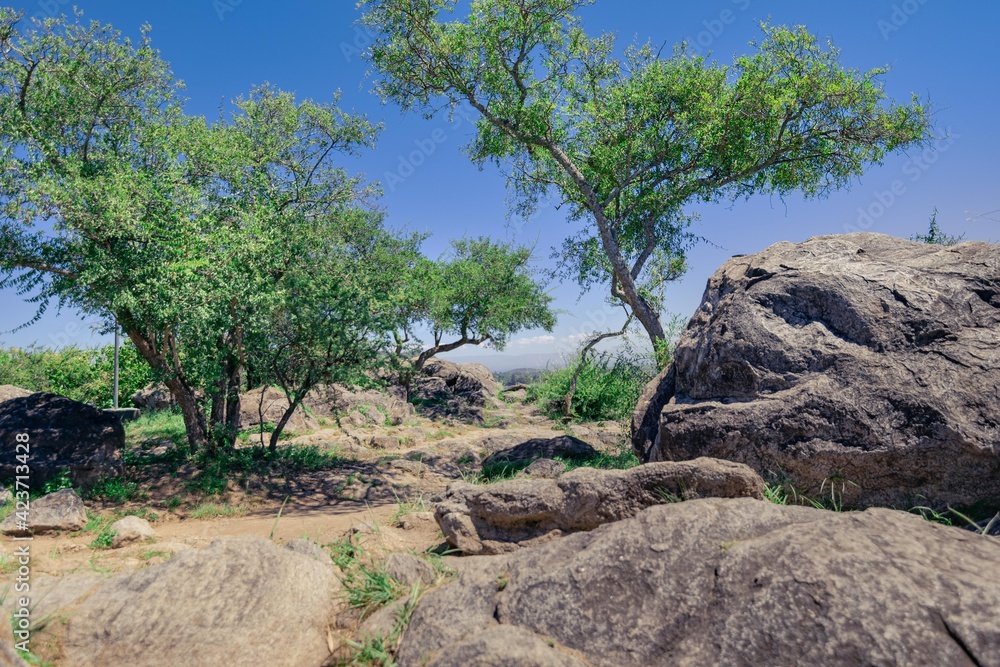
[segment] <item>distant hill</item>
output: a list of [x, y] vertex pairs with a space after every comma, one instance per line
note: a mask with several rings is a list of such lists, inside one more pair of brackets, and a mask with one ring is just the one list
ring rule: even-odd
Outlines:
[[520, 368], [516, 369], [494, 373], [494, 377], [500, 382], [507, 386], [522, 384], [531, 384], [541, 379], [545, 370], [537, 368]]

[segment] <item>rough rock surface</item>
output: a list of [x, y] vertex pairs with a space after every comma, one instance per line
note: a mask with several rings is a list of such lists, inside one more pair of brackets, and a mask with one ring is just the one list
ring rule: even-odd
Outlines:
[[425, 596], [415, 611], [397, 656], [399, 666], [587, 665], [616, 667], [670, 665], [901, 665], [1000, 665], [1000, 541], [923, 521], [919, 517], [881, 508], [858, 513], [834, 513], [802, 507], [785, 507], [750, 499], [704, 499], [647, 508], [636, 517], [510, 555], [463, 559], [460, 578]]
[[88, 524], [84, 503], [73, 489], [64, 489], [30, 502], [26, 527], [19, 526], [17, 513], [9, 514], [0, 525], [0, 533], [22, 536], [58, 531], [75, 531], [83, 529]]
[[390, 387], [384, 390], [375, 390], [351, 389], [341, 385], [332, 385], [316, 388], [303, 402], [317, 417], [335, 417], [339, 415], [350, 415], [355, 411], [374, 424], [401, 425], [416, 414], [412, 404], [406, 401], [404, 389], [397, 387]]
[[337, 582], [334, 568], [260, 538], [227, 538], [214, 541], [208, 548], [182, 551], [163, 564], [109, 579], [73, 609], [64, 646], [65, 662], [78, 667], [216, 667], [220, 665], [260, 665], [296, 667], [323, 664], [329, 653], [327, 635], [329, 618], [333, 611]]
[[708, 456], [746, 463], [763, 475], [785, 478], [806, 495], [829, 494], [832, 485], [847, 507], [932, 505], [989, 510], [1000, 506], [1000, 246], [974, 242], [948, 247], [919, 244], [875, 233], [817, 237], [800, 244], [779, 243], [756, 255], [732, 258], [710, 279], [703, 302], [679, 341], [673, 366], [648, 387], [633, 419], [633, 443], [644, 460], [682, 460]]
[[518, 478], [486, 486], [457, 482], [449, 486], [446, 498], [436, 507], [435, 516], [447, 542], [468, 555], [508, 553], [522, 547], [550, 540], [571, 532], [592, 530], [600, 525], [625, 519], [652, 505], [700, 497], [762, 497], [764, 483], [754, 472], [744, 465], [709, 459], [700, 459], [692, 462], [648, 464], [628, 470], [603, 470], [580, 468], [553, 479]]
[[122, 472], [121, 451], [125, 444], [125, 431], [119, 419], [91, 406], [63, 397], [45, 393], [37, 393], [0, 403], [0, 449], [5, 453], [0, 459], [0, 477], [13, 478], [15, 473], [18, 434], [28, 433], [30, 448], [31, 484], [37, 488], [66, 468], [75, 487], [87, 487], [104, 477], [116, 476]]
[[498, 465], [506, 463], [519, 463], [536, 459], [545, 458], [550, 459], [557, 456], [572, 459], [585, 459], [598, 455], [598, 451], [591, 445], [577, 438], [570, 436], [560, 436], [550, 439], [532, 439], [519, 444], [514, 447], [495, 452], [482, 461], [484, 466]]
[[[254, 389], [241, 395], [241, 415], [240, 424], [242, 429], [251, 429], [265, 423], [275, 424], [280, 420], [290, 404], [285, 394], [281, 391], [272, 387]], [[296, 432], [313, 431], [319, 429], [320, 425], [316, 418], [307, 413], [303, 407], [299, 406], [284, 427], [286, 432]]]
[[0, 403], [16, 398], [22, 398], [31, 395], [33, 392], [11, 385], [0, 385]]
[[153, 529], [149, 522], [141, 517], [133, 516], [126, 516], [113, 523], [110, 528], [115, 534], [111, 544], [112, 548], [120, 548], [132, 543], [149, 539], [155, 536]]
[[147, 386], [135, 392], [131, 397], [131, 401], [136, 408], [152, 411], [167, 409], [174, 405], [174, 399], [169, 389], [161, 383], [147, 385]]
[[484, 408], [498, 403], [497, 394], [501, 387], [487, 367], [480, 364], [459, 364], [441, 359], [433, 358], [427, 362], [423, 369], [423, 374], [413, 380], [412, 394], [422, 405], [422, 413], [432, 418], [455, 417], [462, 420], [478, 423], [482, 423], [484, 419]]

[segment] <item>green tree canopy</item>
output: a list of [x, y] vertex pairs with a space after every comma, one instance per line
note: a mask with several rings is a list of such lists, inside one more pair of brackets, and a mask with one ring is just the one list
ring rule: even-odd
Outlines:
[[553, 192], [574, 218], [590, 223], [584, 233], [565, 242], [562, 269], [586, 287], [595, 281], [607, 284], [612, 298], [627, 303], [655, 345], [665, 337], [655, 298], [656, 289], [683, 269], [683, 254], [690, 243], [688, 205], [769, 193], [821, 196], [844, 185], [889, 153], [923, 141], [928, 134], [928, 118], [923, 104], [896, 105], [886, 100], [881, 81], [885, 68], [862, 72], [841, 67], [836, 49], [820, 42], [803, 28], [764, 27], [764, 37], [753, 54], [724, 65], [690, 53], [683, 45], [667, 56], [648, 45], [632, 46], [619, 57], [612, 35], [589, 36], [575, 13], [594, 0], [361, 0], [365, 22], [377, 37], [368, 54], [378, 74], [378, 91], [406, 109], [417, 108], [430, 115], [447, 106], [468, 105], [479, 114], [478, 133], [468, 149], [475, 162], [494, 161], [505, 168], [522, 213], [532, 210], [544, 194]]

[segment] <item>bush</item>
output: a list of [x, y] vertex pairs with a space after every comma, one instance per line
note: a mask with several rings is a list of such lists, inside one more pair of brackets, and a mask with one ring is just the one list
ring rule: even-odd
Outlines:
[[[60, 395], [101, 408], [111, 408], [113, 401], [113, 344], [98, 348], [81, 348], [73, 346], [55, 350], [41, 347], [0, 349], [0, 384], [11, 384], [35, 392], [47, 392]], [[120, 350], [120, 396], [124, 402], [136, 391], [153, 381], [152, 372], [130, 341], [125, 341]]]
[[[635, 355], [625, 354], [613, 360], [607, 353], [588, 360], [580, 372], [572, 405], [572, 418], [581, 421], [623, 420], [628, 418], [635, 407], [644, 387], [654, 376], [652, 365]], [[565, 366], [545, 372], [541, 380], [529, 388], [529, 398], [539, 403], [554, 418], [562, 418], [563, 402], [580, 359], [575, 357]]]

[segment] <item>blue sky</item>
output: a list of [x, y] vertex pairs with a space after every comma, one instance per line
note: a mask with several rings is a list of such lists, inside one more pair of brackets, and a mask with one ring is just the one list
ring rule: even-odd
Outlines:
[[[746, 43], [759, 37], [758, 21], [805, 25], [815, 34], [832, 39], [846, 65], [861, 69], [890, 65], [885, 91], [893, 98], [905, 102], [914, 93], [931, 101], [936, 130], [944, 139], [931, 149], [891, 157], [849, 189], [822, 200], [759, 197], [750, 201], [698, 207], [694, 232], [711, 240], [692, 251], [689, 274], [669, 290], [669, 309], [687, 319], [698, 306], [707, 279], [730, 255], [754, 253], [776, 242], [862, 229], [906, 237], [924, 230], [935, 206], [944, 231], [980, 240], [1000, 241], [1000, 222], [971, 214], [1000, 210], [998, 182], [1000, 85], [996, 66], [1000, 65], [1000, 4], [984, 0], [950, 3], [940, 0], [844, 0], [834, 3], [751, 0], [674, 1], [600, 0], [583, 12], [589, 32], [615, 31], [621, 44], [650, 41], [670, 45], [683, 40], [725, 62], [751, 49]], [[108, 22], [130, 35], [149, 22], [154, 43], [187, 86], [188, 111], [214, 118], [225, 103], [263, 81], [321, 101], [342, 90], [341, 106], [385, 122], [378, 148], [348, 165], [383, 183], [389, 225], [433, 232], [425, 248], [433, 257], [444, 251], [450, 238], [483, 234], [535, 246], [538, 267], [549, 266], [549, 251], [575, 229], [557, 209], [545, 208], [529, 221], [507, 220], [508, 198], [503, 177], [493, 166], [479, 171], [461, 152], [473, 129], [468, 119], [424, 118], [384, 105], [370, 93], [371, 81], [359, 52], [368, 41], [352, 2], [217, 0], [130, 1], [76, 0], [86, 17]], [[623, 316], [606, 308], [601, 293], [580, 296], [574, 284], [550, 286], [561, 314], [555, 332], [524, 332], [502, 353], [474, 349], [452, 353], [452, 358], [484, 361], [496, 369], [536, 364], [568, 350], [581, 333], [602, 326], [617, 328]], [[99, 339], [75, 312], [53, 310], [39, 322], [14, 334], [0, 334], [1, 345], [88, 345]], [[29, 320], [35, 310], [13, 291], [0, 292], [3, 331]], [[69, 11], [73, 1], [45, 0], [13, 5], [36, 17]]]

